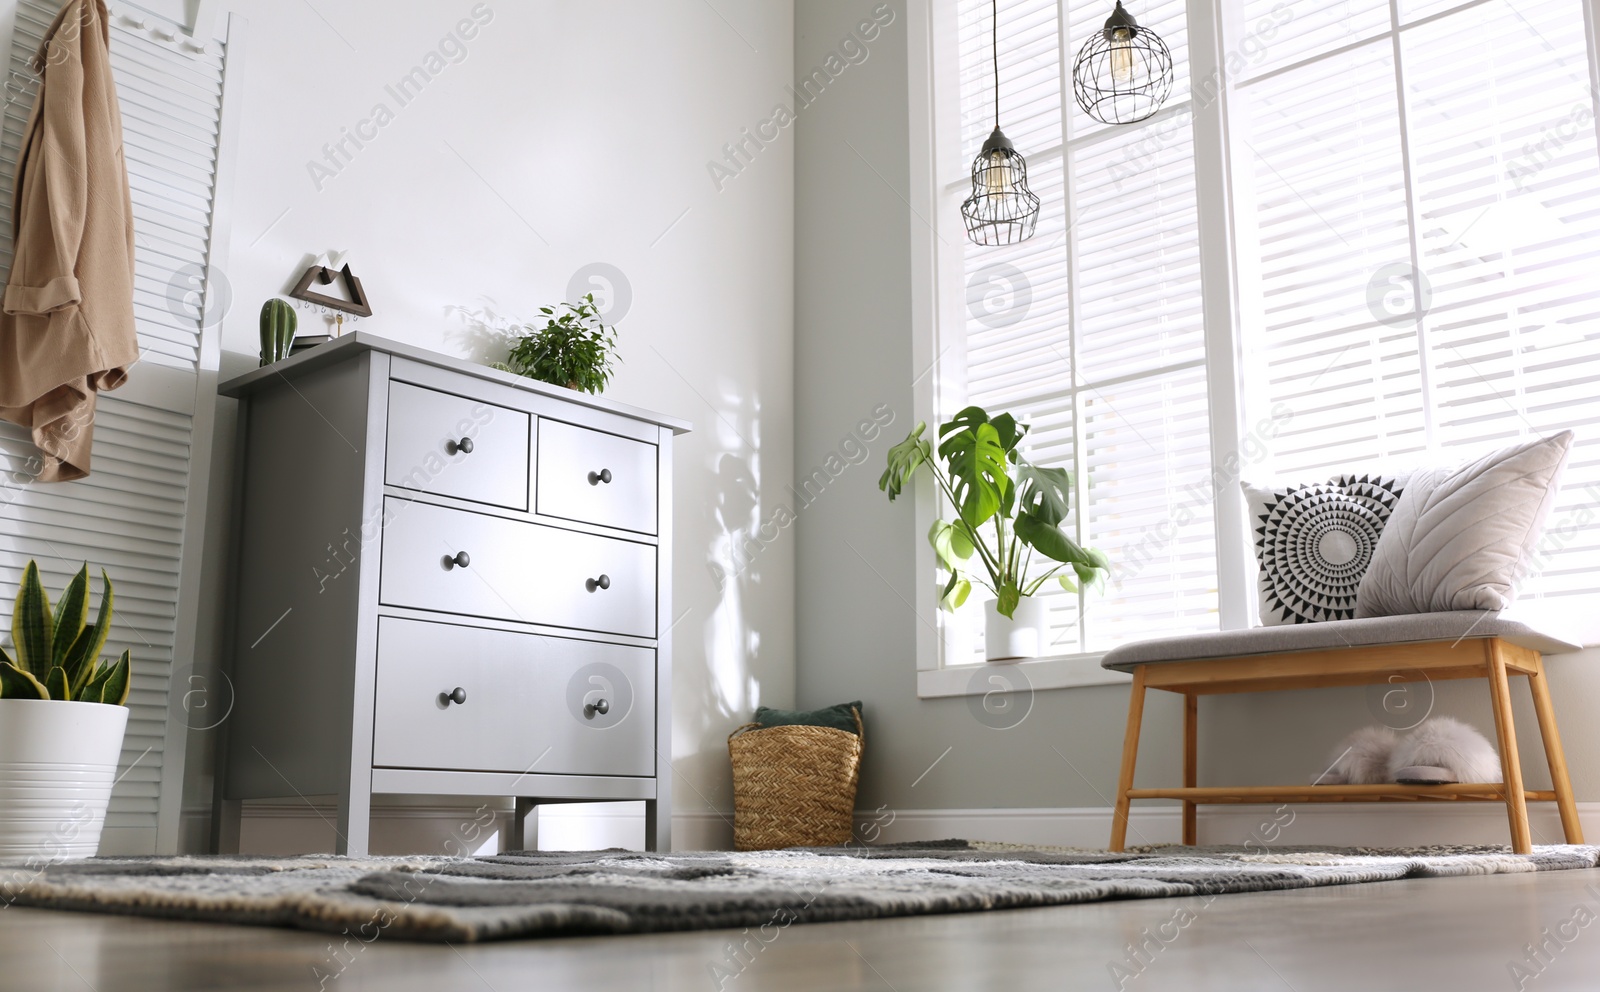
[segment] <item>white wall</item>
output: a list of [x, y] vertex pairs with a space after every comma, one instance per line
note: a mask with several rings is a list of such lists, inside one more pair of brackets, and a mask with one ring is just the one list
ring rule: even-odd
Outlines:
[[[725, 736], [759, 703], [788, 705], [793, 695], [793, 555], [789, 546], [772, 547], [738, 577], [719, 582], [712, 567], [731, 540], [757, 525], [790, 481], [792, 464], [792, 139], [780, 138], [719, 193], [706, 164], [770, 109], [790, 80], [793, 12], [789, 2], [673, 2], [476, 0], [237, 0], [233, 8], [250, 22], [236, 69], [245, 93], [226, 270], [234, 305], [224, 325], [225, 375], [254, 367], [258, 348], [256, 316], [263, 299], [288, 291], [309, 253], [346, 248], [376, 311], [359, 329], [459, 357], [500, 359], [483, 327], [460, 311], [484, 311], [531, 320], [538, 307], [563, 299], [576, 272], [596, 261], [619, 269], [632, 302], [620, 326], [622, 364], [608, 396], [694, 421], [677, 449], [674, 728], [675, 806], [682, 811], [732, 808]], [[335, 174], [317, 185], [307, 167], [383, 103], [394, 116]], [[387, 90], [432, 53], [443, 53], [443, 68], [405, 106]], [[188, 803], [197, 812], [209, 799], [207, 739], [195, 739]], [[469, 40], [442, 42], [476, 11], [479, 23]], [[218, 476], [227, 471], [229, 424], [223, 423]]]

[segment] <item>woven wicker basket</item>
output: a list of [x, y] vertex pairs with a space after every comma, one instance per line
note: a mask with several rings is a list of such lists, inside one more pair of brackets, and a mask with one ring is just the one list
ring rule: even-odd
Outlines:
[[735, 848], [742, 851], [802, 846], [835, 846], [847, 843], [853, 832], [853, 815], [865, 735], [859, 711], [852, 709], [858, 732], [812, 726], [782, 726], [763, 729], [753, 722], [736, 729], [728, 739], [733, 770], [735, 809]]

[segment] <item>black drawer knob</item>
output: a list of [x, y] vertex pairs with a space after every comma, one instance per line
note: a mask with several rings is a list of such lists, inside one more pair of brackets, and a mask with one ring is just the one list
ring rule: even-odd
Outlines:
[[590, 472], [587, 479], [592, 487], [602, 483], [608, 484], [613, 481], [613, 476], [609, 469], [603, 469], [599, 472]]
[[608, 702], [605, 698], [601, 698], [585, 706], [585, 715], [592, 718], [596, 714], [604, 715], [608, 713], [610, 707]]
[[446, 706], [453, 702], [458, 705], [464, 704], [467, 699], [465, 689], [461, 687], [456, 687], [450, 692], [440, 694], [442, 704]]
[[588, 591], [592, 593], [597, 589], [606, 590], [610, 588], [611, 582], [608, 575], [602, 574], [596, 578], [586, 580], [586, 587]]
[[465, 568], [469, 566], [471, 559], [467, 552], [463, 551], [453, 556], [445, 556], [443, 560], [444, 566], [447, 570], [456, 567]]
[[474, 449], [474, 441], [469, 437], [465, 437], [458, 440], [449, 441], [446, 446], [448, 453], [453, 455], [457, 453], [470, 454]]

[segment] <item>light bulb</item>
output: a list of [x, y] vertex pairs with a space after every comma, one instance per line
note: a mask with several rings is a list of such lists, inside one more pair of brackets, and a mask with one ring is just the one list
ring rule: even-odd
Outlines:
[[1129, 28], [1123, 27], [1112, 30], [1112, 43], [1110, 49], [1110, 62], [1112, 79], [1119, 83], [1132, 83], [1134, 74], [1134, 55], [1131, 41], [1133, 34]]
[[984, 172], [984, 183], [990, 190], [1009, 191], [1015, 187], [1014, 169], [1008, 155], [997, 149], [989, 154]]

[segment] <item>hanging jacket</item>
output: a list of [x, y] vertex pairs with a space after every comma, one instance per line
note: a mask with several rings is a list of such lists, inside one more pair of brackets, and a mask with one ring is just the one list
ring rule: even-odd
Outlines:
[[89, 473], [96, 393], [120, 387], [139, 354], [133, 307], [134, 231], [118, 101], [110, 64], [108, 18], [103, 0], [68, 0], [47, 33], [32, 67], [43, 79], [29, 119], [16, 172], [13, 213], [14, 256], [0, 311], [0, 417], [31, 429], [43, 462], [38, 481], [68, 481]]

